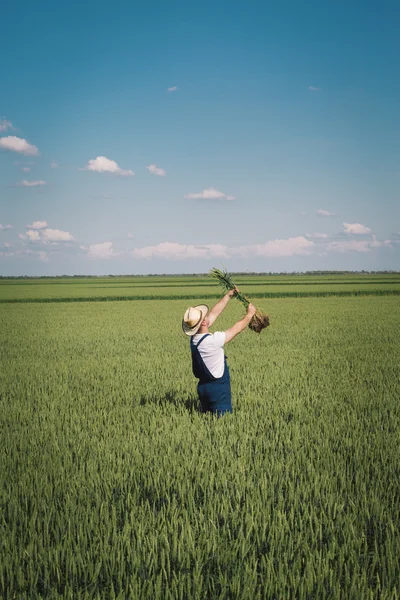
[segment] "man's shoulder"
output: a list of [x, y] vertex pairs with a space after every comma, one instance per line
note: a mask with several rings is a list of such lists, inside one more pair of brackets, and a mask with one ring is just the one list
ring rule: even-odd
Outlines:
[[210, 331], [208, 334], [195, 334], [193, 337], [193, 342], [196, 344], [200, 341], [202, 337], [206, 336], [203, 343], [212, 343], [214, 342], [219, 344], [225, 342], [225, 338], [226, 336], [225, 332], [219, 331], [211, 333]]
[[221, 331], [217, 331], [212, 334], [212, 342], [218, 345], [219, 346], [223, 345], [225, 342], [226, 335], [225, 332]]

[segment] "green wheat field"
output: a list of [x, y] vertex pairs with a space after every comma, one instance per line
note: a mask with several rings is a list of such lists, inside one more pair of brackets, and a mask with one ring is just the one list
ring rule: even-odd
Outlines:
[[[199, 413], [188, 340], [181, 331], [181, 317], [188, 305], [205, 302], [211, 305], [222, 295], [218, 286], [207, 276], [0, 280], [0, 599], [147, 599], [152, 600], [277, 599], [394, 600], [400, 597], [400, 275], [349, 274], [317, 276], [242, 276], [235, 278], [242, 292], [270, 316], [271, 326], [258, 335], [248, 329], [225, 347], [231, 372], [234, 413], [219, 419]], [[233, 299], [212, 330], [225, 330], [243, 315], [243, 307]]]

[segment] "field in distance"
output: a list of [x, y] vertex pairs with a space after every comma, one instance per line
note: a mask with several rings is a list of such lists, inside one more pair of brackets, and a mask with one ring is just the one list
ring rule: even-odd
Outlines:
[[[129, 300], [152, 299], [212, 299], [221, 296], [220, 288], [210, 276], [133, 276], [131, 277], [107, 277], [38, 279], [0, 279], [0, 302], [34, 302]], [[376, 295], [400, 295], [400, 274], [391, 274], [301, 275], [273, 275], [269, 276], [253, 275], [235, 275], [234, 280], [243, 292], [251, 298], [327, 296]]]

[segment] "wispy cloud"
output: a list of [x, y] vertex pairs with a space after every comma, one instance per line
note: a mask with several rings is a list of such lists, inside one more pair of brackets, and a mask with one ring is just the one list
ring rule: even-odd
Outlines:
[[240, 256], [257, 257], [280, 257], [300, 255], [306, 255], [310, 253], [314, 247], [314, 243], [302, 236], [292, 238], [271, 240], [265, 243], [256, 245], [242, 246], [233, 252], [236, 253]]
[[334, 213], [321, 209], [320, 209], [316, 211], [316, 214], [318, 217], [327, 218], [338, 216]]
[[191, 193], [184, 195], [185, 199], [218, 199], [235, 200], [235, 197], [231, 195], [228, 195], [218, 190], [213, 187], [209, 187], [198, 193]]
[[149, 246], [132, 250], [131, 253], [134, 257], [143, 259], [156, 258], [172, 259], [215, 258], [228, 258], [237, 257], [244, 258], [267, 257], [283, 257], [309, 254], [314, 246], [313, 242], [305, 239], [304, 237], [272, 240], [262, 244], [235, 247], [231, 247], [219, 244], [193, 245], [187, 245], [174, 242], [164, 242], [153, 246]]
[[103, 156], [99, 156], [94, 159], [89, 160], [86, 166], [80, 170], [85, 170], [103, 173], [110, 173], [115, 175], [126, 176], [134, 176], [134, 172], [131, 170], [124, 170], [120, 168], [118, 164], [114, 161], [107, 158]]
[[106, 259], [111, 258], [118, 255], [119, 253], [113, 250], [112, 242], [104, 242], [100, 243], [91, 245], [87, 248], [88, 254], [87, 254], [89, 258], [98, 259]]
[[322, 90], [322, 88], [313, 86], [309, 85], [311, 86], [308, 86], [308, 90], [314, 92], [321, 92]]
[[375, 248], [384, 247], [392, 247], [392, 244], [390, 240], [378, 241], [373, 234], [372, 240], [359, 240], [339, 241], [335, 241], [328, 244], [326, 249], [329, 251], [339, 253], [355, 252], [366, 253], [370, 251]]
[[8, 224], [9, 225], [4, 225], [0, 224], [0, 230], [5, 230], [12, 229], [13, 227], [12, 225]]
[[50, 165], [51, 168], [55, 169], [59, 167], [58, 163], [54, 160], [53, 160]]
[[305, 237], [310, 238], [321, 239], [325, 239], [329, 237], [329, 235], [325, 233], [307, 233], [306, 232]]
[[[153, 259], [176, 260], [205, 259], [260, 259], [279, 258], [299, 256], [310, 256], [314, 254], [327, 253], [367, 253], [377, 248], [392, 247], [391, 240], [379, 241], [373, 234], [370, 240], [347, 240], [329, 241], [330, 236], [325, 233], [314, 233], [290, 238], [270, 240], [263, 243], [237, 246], [229, 246], [222, 244], [186, 244], [168, 241], [124, 251], [115, 251], [112, 242], [105, 242], [88, 246], [79, 246], [85, 252], [89, 258], [98, 259], [107, 259], [123, 255], [130, 256], [140, 260]], [[39, 232], [32, 230], [32, 234], [36, 239]], [[127, 238], [132, 238], [130, 233]]]
[[37, 230], [47, 228], [48, 224], [46, 221], [35, 221], [31, 224], [25, 225], [26, 229], [33, 229]]
[[0, 148], [12, 151], [26, 155], [30, 155], [34, 156], [39, 154], [39, 151], [37, 147], [29, 143], [24, 139], [13, 136], [0, 137]]
[[49, 262], [49, 258], [48, 254], [44, 251], [37, 251], [29, 249], [26, 249], [21, 252], [22, 255], [26, 255], [30, 256], [34, 258], [39, 258], [40, 261], [45, 262]]
[[320, 240], [317, 244], [303, 236], [272, 240], [259, 244], [236, 246], [228, 246], [220, 244], [183, 244], [176, 242], [163, 242], [155, 245], [136, 248], [127, 253], [138, 259], [154, 259], [177, 260], [200, 259], [231, 259], [236, 258], [243, 259], [274, 258], [298, 256], [308, 256], [323, 251], [329, 253], [367, 253], [377, 248], [392, 247], [391, 240], [379, 241], [374, 234], [370, 240], [327, 241], [328, 234], [312, 234], [313, 238]]
[[1, 118], [0, 121], [0, 132], [6, 131], [9, 129], [13, 130], [15, 129], [12, 124], [12, 122], [4, 118]]
[[345, 233], [357, 235], [368, 234], [372, 233], [371, 229], [359, 223], [343, 223]]
[[178, 87], [177, 86], [173, 86], [168, 88], [167, 87], [167, 92], [172, 93], [170, 92], [174, 92], [178, 90]]
[[31, 167], [20, 167], [20, 170], [23, 172], [29, 172], [31, 171]]
[[166, 171], [163, 169], [158, 167], [154, 164], [153, 164], [146, 166], [146, 167], [150, 173], [151, 173], [158, 176], [164, 176], [166, 175]]
[[30, 181], [24, 180], [19, 184], [23, 187], [34, 187], [43, 186], [47, 184], [47, 182], [42, 180], [40, 180]]
[[131, 253], [134, 257], [144, 259], [153, 258], [176, 259], [205, 258], [218, 256], [223, 258], [227, 258], [226, 247], [221, 245], [186, 245], [174, 242], [163, 242], [156, 245], [133, 249]]

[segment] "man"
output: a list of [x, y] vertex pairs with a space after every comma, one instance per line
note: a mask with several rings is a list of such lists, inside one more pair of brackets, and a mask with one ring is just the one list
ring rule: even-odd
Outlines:
[[254, 304], [249, 304], [246, 315], [225, 332], [210, 333], [209, 329], [228, 304], [229, 300], [236, 294], [237, 288], [228, 292], [209, 312], [207, 304], [188, 308], [183, 318], [182, 324], [183, 332], [191, 338], [190, 343], [192, 358], [192, 367], [195, 377], [199, 379], [198, 386], [198, 391], [202, 412], [210, 412], [219, 415], [232, 411], [232, 405], [229, 369], [224, 354], [224, 345], [245, 329], [256, 311]]

